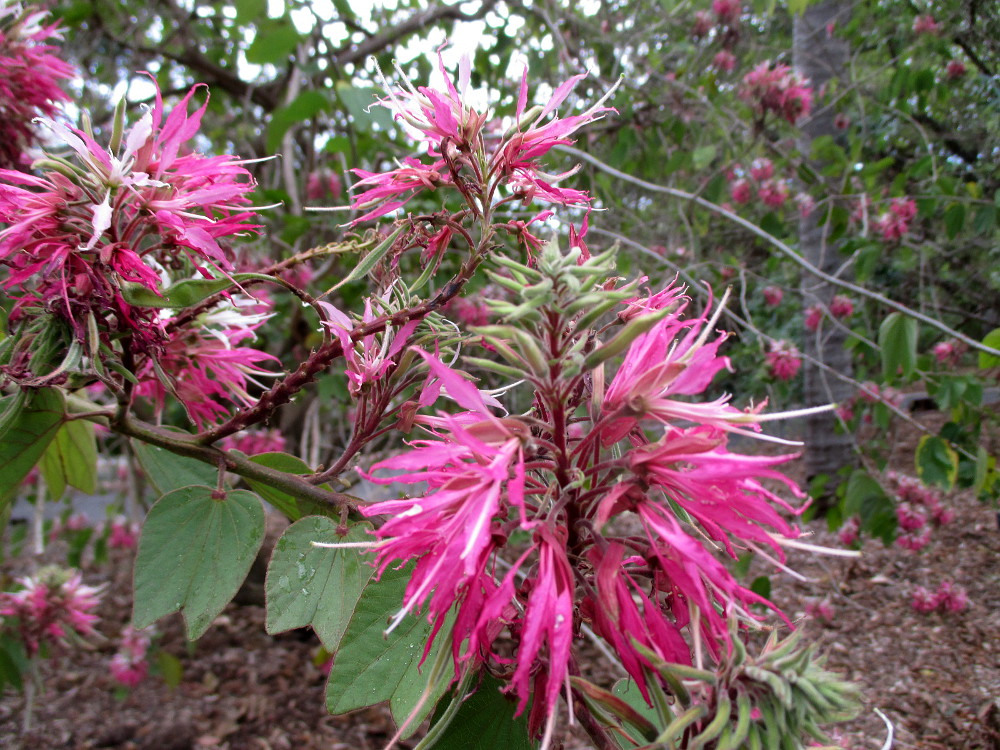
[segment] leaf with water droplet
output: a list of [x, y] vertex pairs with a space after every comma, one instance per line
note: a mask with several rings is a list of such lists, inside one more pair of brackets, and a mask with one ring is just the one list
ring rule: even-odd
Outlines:
[[355, 524], [344, 536], [338, 536], [336, 523], [327, 517], [307, 517], [296, 522], [285, 531], [270, 560], [265, 586], [267, 632], [274, 634], [301, 627], [312, 626], [328, 651], [335, 651], [348, 624], [348, 620], [374, 570], [370, 563], [372, 557], [364, 555], [364, 549], [354, 548], [343, 549], [314, 547], [311, 542], [373, 542], [370, 523]]

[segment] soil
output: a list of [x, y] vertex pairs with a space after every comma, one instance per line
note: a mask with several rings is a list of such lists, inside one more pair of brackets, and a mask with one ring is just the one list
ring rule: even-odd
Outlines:
[[[867, 540], [858, 559], [845, 559], [792, 551], [789, 566], [809, 579], [803, 582], [769, 569], [772, 580], [774, 601], [822, 648], [830, 667], [861, 685], [865, 709], [858, 718], [839, 727], [843, 748], [887, 748], [888, 725], [874, 712], [878, 708], [892, 727], [894, 748], [933, 750], [1000, 749], [1000, 533], [996, 513], [964, 493], [948, 499], [957, 514], [951, 523], [934, 531], [930, 544], [917, 553]], [[100, 630], [107, 638], [43, 663], [44, 694], [36, 698], [32, 730], [20, 733], [25, 697], [9, 691], [0, 699], [0, 747], [49, 748], [120, 748], [124, 750], [184, 750], [207, 747], [234, 750], [361, 750], [384, 747], [394, 728], [386, 710], [379, 706], [337, 718], [324, 713], [324, 678], [318, 640], [306, 630], [271, 637], [264, 633], [264, 612], [261, 606], [231, 604], [197, 644], [186, 642], [180, 618], [174, 615], [158, 623], [156, 647], [180, 664], [179, 682], [172, 688], [156, 673], [130, 691], [115, 685], [108, 668], [120, 631], [130, 616], [131, 555], [118, 550], [102, 565], [85, 565], [85, 582], [109, 586], [100, 609]], [[935, 589], [945, 579], [966, 589], [971, 604], [962, 612], [919, 614], [909, 604], [914, 585]], [[838, 540], [819, 522], [812, 522], [810, 542], [840, 547]], [[567, 750], [588, 747], [575, 730], [564, 735]], [[829, 619], [806, 615], [823, 601], [833, 609]], [[609, 669], [595, 649], [593, 662], [601, 672]], [[18, 572], [11, 563], [5, 572]]]

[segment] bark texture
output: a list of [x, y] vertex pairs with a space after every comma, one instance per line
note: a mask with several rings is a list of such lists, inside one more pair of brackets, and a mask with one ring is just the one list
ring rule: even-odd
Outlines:
[[[810, 156], [814, 140], [825, 135], [837, 136], [835, 124], [837, 94], [846, 88], [846, 64], [849, 51], [847, 42], [837, 37], [836, 29], [846, 24], [851, 11], [852, 0], [822, 0], [795, 17], [793, 31], [793, 60], [795, 68], [810, 80], [817, 95], [812, 115], [801, 124], [799, 148], [805, 159]], [[805, 397], [808, 406], [845, 401], [851, 397], [853, 390], [849, 383], [837, 377], [835, 373], [850, 377], [852, 369], [850, 354], [844, 347], [848, 332], [825, 315], [820, 331], [806, 334], [804, 352], [833, 371], [806, 360], [804, 370]], [[853, 460], [853, 441], [849, 434], [836, 432], [836, 417], [827, 413], [811, 416], [806, 423], [806, 465], [809, 478], [821, 474], [832, 475]], [[814, 212], [800, 219], [799, 234], [800, 251], [810, 263], [830, 274], [843, 273], [843, 259], [838, 251], [837, 243], [829, 241], [826, 217], [830, 206], [822, 204]], [[804, 306], [820, 304], [826, 308], [837, 291], [834, 286], [813, 276], [804, 275], [801, 281]], [[823, 164], [809, 161], [818, 174]]]

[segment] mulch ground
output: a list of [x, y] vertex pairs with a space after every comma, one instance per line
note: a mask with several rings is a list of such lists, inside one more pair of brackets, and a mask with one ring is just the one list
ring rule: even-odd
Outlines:
[[[857, 719], [841, 727], [844, 748], [882, 748], [889, 730], [873, 709], [881, 709], [893, 726], [895, 748], [933, 750], [1000, 749], [1000, 534], [995, 511], [964, 494], [950, 498], [957, 518], [935, 532], [929, 545], [918, 553], [866, 541], [861, 559], [849, 560], [794, 552], [789, 565], [810, 580], [804, 583], [770, 570], [772, 581], [775, 602], [822, 647], [830, 666], [861, 685], [865, 709]], [[119, 551], [101, 566], [85, 565], [85, 582], [109, 586], [100, 610], [103, 640], [43, 664], [44, 694], [36, 699], [33, 729], [25, 736], [20, 732], [24, 698], [10, 691], [0, 698], [0, 748], [120, 748], [124, 750], [178, 750], [221, 747], [233, 750], [363, 750], [382, 747], [394, 730], [386, 710], [378, 707], [337, 718], [324, 712], [324, 672], [315, 664], [319, 643], [306, 631], [267, 637], [261, 606], [232, 604], [198, 643], [188, 645], [178, 616], [159, 622], [157, 647], [176, 658], [182, 668], [179, 684], [171, 688], [156, 674], [132, 690], [117, 688], [107, 667], [121, 630], [130, 615], [131, 557]], [[921, 614], [911, 609], [910, 594], [916, 584], [933, 589], [945, 578], [965, 588], [972, 604], [963, 612]], [[836, 537], [814, 522], [812, 542], [837, 546]], [[806, 615], [821, 600], [833, 607], [830, 620]], [[586, 743], [570, 733], [566, 748], [586, 748]], [[5, 565], [7, 573], [17, 572], [16, 561]], [[49, 554], [59, 557], [57, 544]]]

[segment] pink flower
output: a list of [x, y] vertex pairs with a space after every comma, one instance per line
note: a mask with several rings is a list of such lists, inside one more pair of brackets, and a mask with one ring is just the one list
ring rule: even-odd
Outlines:
[[773, 177], [774, 173], [774, 166], [770, 159], [764, 158], [757, 158], [752, 163], [750, 167], [750, 175], [759, 182], [767, 180]]
[[818, 329], [823, 318], [823, 309], [818, 305], [813, 305], [805, 309], [804, 325], [806, 329], [811, 332], [815, 332]]
[[781, 303], [783, 299], [783, 291], [780, 287], [774, 286], [768, 286], [761, 291], [766, 303], [768, 307], [778, 307]]
[[41, 25], [48, 11], [29, 6], [22, 9], [20, 4], [6, 3], [0, 9], [0, 78], [0, 157], [0, 169], [25, 169], [31, 161], [28, 151], [37, 144], [37, 133], [32, 121], [39, 116], [54, 118], [58, 111], [58, 104], [70, 99], [60, 87], [60, 81], [76, 77], [76, 69], [56, 56], [57, 47], [45, 44], [46, 40], [62, 38], [58, 23], [47, 26]]
[[752, 194], [752, 190], [749, 182], [744, 179], [737, 179], [730, 185], [730, 193], [733, 200], [736, 204], [741, 205], [745, 204], [750, 201]]
[[897, 546], [915, 552], [917, 552], [926, 547], [930, 540], [931, 531], [930, 527], [925, 527], [919, 533], [915, 532], [910, 532], [899, 535], [895, 541]]
[[933, 347], [932, 352], [938, 364], [952, 367], [956, 367], [967, 350], [967, 345], [956, 339], [951, 339], [940, 342]]
[[721, 23], [727, 25], [731, 25], [738, 20], [741, 12], [741, 0], [713, 0], [712, 7], [713, 12]]
[[942, 30], [940, 26], [931, 15], [919, 15], [913, 20], [912, 29], [915, 34], [921, 34], [936, 35]]
[[0, 615], [16, 618], [18, 632], [29, 656], [34, 656], [44, 644], [53, 646], [63, 645], [71, 635], [86, 636], [94, 633], [93, 624], [100, 618], [92, 612], [99, 604], [101, 589], [84, 585], [80, 571], [71, 571], [54, 567], [41, 568], [36, 577], [24, 577], [16, 579], [23, 589], [15, 592], [0, 592]]
[[[527, 68], [523, 74], [512, 128], [492, 122], [465, 102], [471, 73], [471, 60], [464, 56], [459, 65], [459, 85], [457, 89], [445, 69], [439, 53], [439, 67], [446, 84], [444, 92], [427, 87], [390, 88], [388, 97], [379, 103], [395, 111], [395, 116], [417, 131], [419, 137], [428, 146], [428, 160], [407, 157], [399, 168], [383, 173], [353, 170], [361, 178], [354, 187], [361, 190], [354, 198], [351, 207], [364, 213], [350, 224], [383, 216], [401, 207], [420, 192], [447, 186], [467, 190], [466, 181], [484, 194], [493, 194], [497, 186], [503, 184], [527, 204], [536, 199], [563, 204], [586, 204], [590, 199], [585, 192], [570, 188], [559, 188], [556, 184], [576, 170], [554, 175], [543, 172], [538, 160], [556, 146], [574, 143], [568, 136], [584, 125], [600, 118], [613, 109], [601, 106], [612, 92], [582, 113], [561, 118], [552, 115], [586, 75], [576, 75], [558, 87], [544, 105], [527, 112]], [[457, 175], [463, 175], [462, 185], [454, 183]]]
[[699, 39], [708, 35], [713, 29], [715, 24], [709, 12], [702, 10], [695, 12], [695, 22], [691, 32], [694, 39]]
[[799, 215], [803, 217], [809, 216], [815, 209], [816, 204], [812, 196], [806, 193], [800, 193], [795, 196], [795, 202], [798, 208]]
[[926, 614], [934, 611], [938, 605], [938, 600], [936, 594], [922, 586], [915, 586], [911, 593], [911, 607], [919, 613]]
[[[369, 334], [355, 342], [353, 332], [357, 325], [348, 316], [332, 305], [320, 302], [328, 317], [323, 323], [341, 342], [346, 363], [345, 373], [348, 379], [348, 390], [352, 396], [358, 397], [366, 386], [382, 378], [396, 363], [395, 358], [408, 343], [410, 336], [419, 324], [419, 320], [408, 321], [395, 332], [390, 328], [379, 334]], [[388, 292], [381, 298], [369, 298], [365, 300], [365, 308], [360, 325], [371, 323], [378, 317], [373, 310], [373, 302], [383, 308], [387, 305], [390, 293]]]
[[850, 117], [843, 113], [838, 113], [834, 119], [834, 127], [838, 130], [846, 130], [850, 127], [851, 121]]
[[952, 81], [960, 79], [966, 74], [967, 70], [965, 65], [960, 60], [952, 59], [946, 64], [945, 73], [948, 80]]
[[127, 624], [122, 631], [119, 650], [111, 660], [109, 666], [109, 670], [116, 681], [127, 687], [134, 687], [141, 683], [148, 675], [149, 666], [146, 656], [151, 640], [150, 634], [145, 631], [136, 629]]
[[764, 61], [744, 76], [742, 86], [739, 91], [739, 96], [754, 108], [757, 114], [762, 116], [770, 112], [779, 115], [793, 125], [800, 118], [808, 115], [811, 109], [813, 92], [804, 79], [785, 65]]
[[954, 584], [950, 581], [944, 580], [940, 584], [935, 596], [937, 604], [937, 608], [945, 612], [957, 613], [967, 608], [969, 604], [968, 596], [964, 588]]
[[717, 69], [724, 72], [731, 72], [735, 68], [737, 60], [734, 54], [727, 50], [720, 50], [713, 58], [712, 65]]
[[225, 450], [237, 450], [249, 456], [273, 452], [282, 452], [286, 450], [286, 440], [278, 429], [260, 430], [253, 430], [242, 431], [224, 438], [221, 442], [221, 447]]
[[12, 269], [4, 287], [24, 290], [16, 309], [40, 303], [72, 323], [77, 339], [86, 341], [87, 316], [93, 315], [105, 330], [139, 333], [138, 351], [146, 352], [160, 343], [160, 332], [151, 308], [134, 308], [122, 298], [123, 284], [133, 283], [159, 294], [165, 268], [186, 267], [199, 275], [226, 274], [234, 268], [219, 240], [257, 228], [245, 222], [252, 215], [244, 209], [254, 185], [248, 171], [231, 156], [207, 157], [181, 151], [195, 135], [208, 102], [190, 116], [187, 111], [195, 87], [167, 117], [157, 88], [155, 103], [122, 138], [116, 154], [95, 142], [86, 132], [43, 117], [39, 120], [69, 147], [79, 165], [72, 178], [56, 170], [38, 178], [0, 169], [0, 178], [11, 184], [0, 184], [0, 220], [10, 225], [0, 233], [0, 260]]
[[136, 373], [139, 383], [136, 393], [152, 401], [156, 414], [162, 413], [168, 393], [180, 401], [194, 424], [202, 428], [230, 415], [231, 405], [251, 405], [256, 402], [249, 392], [250, 387], [265, 388], [256, 378], [276, 376], [280, 373], [261, 369], [260, 363], [277, 362], [277, 357], [242, 344], [247, 340], [256, 338], [254, 332], [268, 315], [243, 313], [237, 306], [204, 315], [199, 324], [169, 329], [170, 318], [165, 319], [166, 342], [155, 357], [158, 366], [154, 366], [153, 356], [141, 362]]
[[783, 340], [771, 342], [771, 350], [765, 354], [768, 363], [770, 375], [778, 380], [789, 381], [796, 376], [802, 364], [801, 356], [796, 346], [790, 342]]
[[[417, 562], [405, 595], [403, 608], [392, 621], [393, 628], [408, 611], [426, 605], [429, 619], [435, 623], [435, 634], [454, 603], [459, 602], [453, 649], [456, 664], [491, 644], [495, 634], [490, 617], [483, 614], [487, 599], [498, 607], [494, 619], [508, 607], [514, 581], [498, 592], [488, 565], [500, 538], [497, 534], [499, 526], [513, 508], [523, 517], [525, 476], [523, 443], [530, 431], [518, 420], [493, 417], [476, 387], [428, 353], [414, 349], [427, 362], [432, 376], [441, 383], [421, 400], [433, 400], [441, 384], [466, 413], [421, 419], [432, 427], [432, 438], [412, 441], [409, 452], [374, 464], [364, 478], [383, 484], [426, 482], [428, 489], [423, 497], [408, 497], [377, 503], [360, 509], [364, 516], [389, 515], [389, 519], [375, 532], [383, 541], [377, 548], [376, 564], [381, 572], [395, 560]], [[384, 479], [373, 475], [385, 469], [393, 473]], [[471, 636], [472, 643], [462, 652], [463, 641]], [[494, 596], [508, 597], [504, 604]]]
[[851, 546], [856, 543], [860, 535], [861, 519], [857, 516], [852, 516], [845, 521], [838, 532], [838, 537], [841, 543], [845, 546]]
[[758, 191], [758, 195], [763, 203], [769, 207], [780, 208], [787, 201], [790, 191], [787, 181], [779, 179], [769, 179], [760, 185]]
[[820, 600], [814, 600], [807, 603], [806, 608], [806, 614], [813, 618], [827, 622], [831, 622], [835, 616], [835, 611], [828, 598]]
[[853, 302], [850, 298], [843, 295], [835, 295], [829, 306], [830, 312], [835, 318], [844, 319], [851, 317], [854, 311], [854, 306]]
[[121, 515], [111, 521], [109, 534], [107, 542], [109, 548], [114, 549], [135, 549], [138, 542], [138, 529]]
[[318, 170], [310, 173], [307, 178], [305, 194], [309, 201], [321, 201], [326, 199], [337, 200], [342, 192], [342, 186], [340, 178], [335, 172], [328, 170]]
[[897, 507], [896, 511], [898, 524], [901, 529], [909, 532], [916, 531], [923, 528], [927, 522], [927, 517], [913, 508], [910, 504], [904, 502]]

